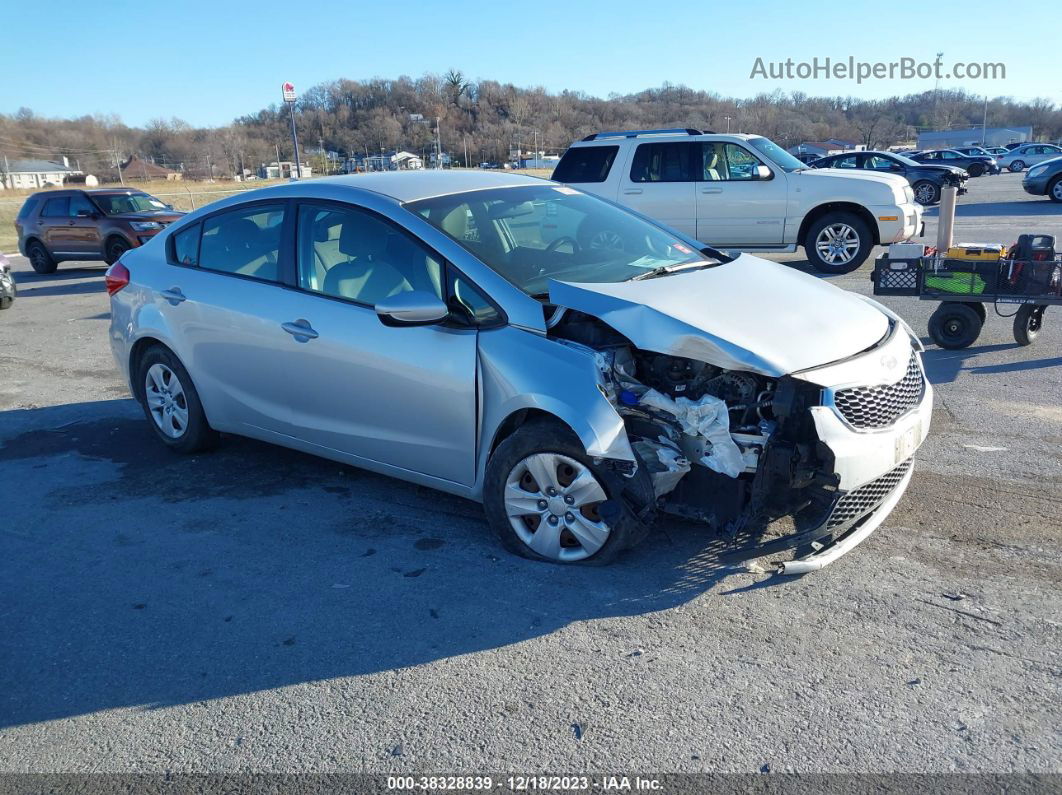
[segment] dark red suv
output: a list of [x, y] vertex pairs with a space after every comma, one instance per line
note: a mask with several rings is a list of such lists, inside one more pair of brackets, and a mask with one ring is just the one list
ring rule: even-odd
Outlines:
[[144, 244], [165, 227], [184, 215], [157, 198], [134, 188], [83, 190], [75, 189], [51, 190], [34, 194], [27, 198], [15, 221], [20, 253], [28, 258], [37, 273], [52, 273], [61, 261], [102, 259], [111, 265], [127, 250]]

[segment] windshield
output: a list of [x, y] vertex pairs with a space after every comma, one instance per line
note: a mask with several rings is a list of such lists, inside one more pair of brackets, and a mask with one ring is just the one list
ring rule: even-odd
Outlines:
[[791, 172], [808, 168], [807, 166], [787, 151], [765, 137], [752, 137], [746, 142], [785, 171]]
[[689, 263], [719, 264], [669, 232], [620, 208], [569, 187], [547, 184], [475, 191], [423, 200], [404, 205], [454, 240], [523, 291], [535, 297], [547, 294], [549, 279], [577, 282], [621, 282], [654, 270]]
[[157, 198], [143, 193], [134, 193], [132, 194], [97, 194], [92, 196], [94, 202], [99, 206], [103, 213], [109, 216], [133, 213], [161, 211], [167, 209], [166, 205]]

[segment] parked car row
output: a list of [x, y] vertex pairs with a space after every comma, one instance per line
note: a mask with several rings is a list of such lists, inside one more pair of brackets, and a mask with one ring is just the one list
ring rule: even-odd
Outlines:
[[966, 184], [969, 174], [959, 166], [921, 163], [903, 155], [880, 151], [860, 151], [838, 154], [821, 158], [811, 163], [811, 168], [818, 168], [865, 170], [894, 174], [904, 177], [912, 187], [915, 199], [919, 204], [926, 206], [938, 203], [944, 186], [955, 186], [961, 195], [967, 192]]

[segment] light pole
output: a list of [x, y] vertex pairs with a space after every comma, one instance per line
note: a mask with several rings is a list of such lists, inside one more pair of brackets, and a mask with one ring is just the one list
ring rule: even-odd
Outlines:
[[727, 114], [724, 118], [727, 124], [727, 125], [726, 131], [728, 135], [730, 132], [730, 125], [732, 117], [728, 115]]
[[[282, 86], [282, 94], [284, 102], [288, 105], [293, 143], [296, 179], [301, 179], [301, 166], [294, 113], [293, 109], [296, 97], [294, 85], [289, 82], [285, 82]], [[279, 161], [278, 163], [278, 172], [279, 170]]]

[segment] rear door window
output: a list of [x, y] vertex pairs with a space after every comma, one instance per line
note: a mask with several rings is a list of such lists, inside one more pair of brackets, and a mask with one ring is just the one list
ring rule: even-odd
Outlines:
[[68, 197], [47, 199], [45, 202], [40, 216], [50, 218], [64, 218], [69, 217], [69, 208], [70, 202]]
[[650, 143], [637, 146], [631, 167], [630, 178], [632, 182], [690, 182], [694, 180], [691, 165], [691, 156], [694, 144], [686, 143]]
[[183, 265], [196, 266], [198, 262], [198, 253], [201, 228], [199, 223], [175, 233], [172, 242], [173, 261]]
[[552, 176], [553, 181], [569, 183], [597, 183], [606, 181], [619, 148], [617, 145], [603, 146], [574, 147], [567, 150], [555, 169]]
[[285, 211], [285, 205], [257, 205], [220, 214], [204, 220], [199, 255], [199, 266], [206, 269], [268, 281], [279, 281], [279, 254]]

